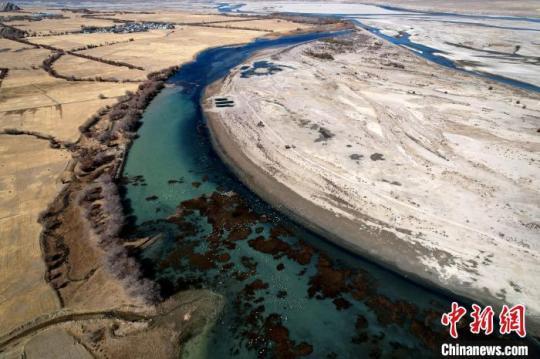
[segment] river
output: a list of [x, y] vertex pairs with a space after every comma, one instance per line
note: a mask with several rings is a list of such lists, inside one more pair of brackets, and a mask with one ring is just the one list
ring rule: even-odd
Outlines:
[[[426, 21], [428, 17], [433, 21], [444, 22], [450, 24], [467, 24], [476, 26], [497, 28], [512, 31], [538, 32], [540, 29], [534, 26], [540, 23], [540, 18], [510, 16], [480, 15], [410, 10], [393, 6], [375, 5], [351, 4], [352, 8], [356, 5], [363, 6], [366, 12], [357, 14], [353, 11], [338, 13], [330, 7], [326, 8], [322, 6], [304, 8], [302, 4], [295, 6], [292, 2], [289, 7], [285, 4], [280, 12], [292, 15], [337, 18], [353, 22], [377, 36], [396, 45], [409, 49], [419, 56], [442, 66], [486, 78], [512, 86], [530, 91], [540, 92], [540, 87], [535, 84], [491, 72], [464, 66], [451, 59], [445, 51], [413, 41], [410, 34], [402, 30], [397, 37], [384, 34], [381, 28], [365, 24], [365, 20], [381, 18], [404, 17]], [[253, 11], [243, 9], [248, 4], [236, 3], [219, 3], [215, 9], [223, 13], [267, 14], [278, 10], [264, 8]], [[502, 64], [510, 59], [514, 60], [520, 59], [520, 55], [507, 53], [500, 53], [483, 49], [476, 49], [477, 51], [484, 52], [477, 61], [483, 56], [495, 55], [502, 56], [499, 60]], [[492, 24], [481, 23], [484, 20], [488, 21], [501, 20], [511, 23], [530, 23], [532, 27], [506, 26], [499, 26]], [[530, 56], [531, 60], [522, 59], [524, 64], [528, 61], [537, 61], [537, 57]], [[388, 10], [390, 13], [376, 13], [379, 9]], [[339, 9], [343, 12], [347, 7]], [[372, 8], [372, 13], [366, 11]]]
[[449, 296], [418, 285], [344, 250], [296, 225], [270, 207], [240, 183], [215, 154], [210, 143], [199, 104], [203, 87], [224, 76], [260, 49], [303, 43], [329, 34], [307, 34], [268, 40], [259, 40], [243, 46], [210, 49], [201, 53], [194, 62], [184, 65], [168, 82], [168, 86], [154, 99], [145, 112], [142, 126], [127, 158], [124, 174], [127, 182], [123, 188], [126, 207], [130, 211], [134, 236], [157, 235], [161, 237], [138, 256], [146, 275], [159, 283], [165, 297], [186, 288], [208, 288], [224, 296], [225, 307], [215, 326], [187, 346], [184, 356], [188, 358], [210, 357], [215, 358], [237, 357], [244, 358], [306, 355], [315, 358], [387, 357], [437, 356], [439, 342], [445, 338], [446, 332], [439, 324], [441, 312], [448, 309]]

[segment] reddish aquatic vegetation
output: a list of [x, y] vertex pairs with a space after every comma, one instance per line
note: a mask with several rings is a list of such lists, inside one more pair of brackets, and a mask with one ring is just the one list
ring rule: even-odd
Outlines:
[[338, 311], [347, 309], [351, 307], [352, 305], [350, 302], [345, 299], [341, 297], [333, 300], [333, 302], [336, 307], [336, 308]]
[[181, 210], [186, 210], [184, 209], [193, 210], [200, 210], [200, 211], [207, 207], [207, 199], [204, 195], [199, 197], [193, 198], [189, 200], [184, 201], [177, 207]]
[[305, 242], [301, 241], [298, 243], [299, 248], [295, 250], [290, 250], [287, 252], [287, 256], [291, 259], [295, 260], [298, 263], [302, 265], [306, 265], [310, 263], [313, 256], [315, 252], [314, 248], [308, 245]]
[[[180, 241], [187, 237], [194, 236], [200, 232], [198, 226], [188, 219], [197, 210], [202, 216], [206, 216], [207, 220], [212, 226], [212, 232], [204, 238], [209, 244], [209, 250], [204, 253], [195, 253], [193, 246], [185, 247], [180, 251], [175, 251], [168, 257], [179, 261], [182, 257], [187, 258], [192, 269], [205, 271], [216, 267], [216, 262], [228, 262], [231, 258], [229, 253], [223, 251], [236, 249], [235, 241], [245, 240], [251, 233], [250, 225], [256, 222], [257, 217], [236, 194], [226, 195], [215, 192], [209, 196], [202, 196], [182, 202], [178, 208], [176, 213], [168, 218], [168, 222], [176, 224], [181, 234], [178, 238]], [[254, 274], [253, 270], [246, 272], [237, 272], [232, 274], [239, 280], [244, 280]], [[225, 230], [229, 231], [228, 239], [223, 239]], [[222, 267], [227, 270], [233, 267]], [[170, 260], [165, 261], [172, 264]]]
[[293, 234], [293, 232], [287, 228], [281, 225], [279, 225], [271, 228], [270, 235], [271, 237], [275, 237], [276, 238], [282, 236], [292, 236]]
[[369, 298], [366, 303], [370, 309], [371, 309], [376, 313], [378, 321], [383, 325], [396, 324], [403, 327], [405, 320], [412, 320], [416, 315], [418, 310], [416, 306], [401, 300], [393, 301], [382, 295], [374, 295]]
[[312, 247], [301, 241], [295, 247], [278, 238], [272, 232], [271, 235], [267, 240], [262, 236], [258, 236], [258, 237], [249, 241], [248, 242], [251, 247], [260, 252], [273, 255], [274, 258], [280, 258], [285, 255], [290, 259], [291, 259], [302, 265], [306, 265], [310, 263], [312, 257], [315, 251]]
[[439, 348], [440, 343], [442, 343], [447, 337], [441, 333], [437, 333], [424, 323], [418, 320], [413, 320], [410, 326], [410, 332], [416, 337], [428, 348], [436, 352]]
[[195, 253], [195, 243], [191, 242], [186, 243], [181, 245], [177, 245], [174, 250], [169, 253], [165, 259], [161, 261], [159, 265], [162, 270], [169, 267], [179, 270], [183, 270], [188, 269], [184, 267], [182, 259], [186, 259], [190, 269], [194, 270], [205, 271], [212, 269], [216, 267], [216, 261], [225, 262], [231, 257], [227, 254], [218, 255], [214, 252], [210, 251], [203, 253]]
[[191, 266], [200, 270], [207, 270], [211, 269], [215, 267], [213, 260], [206, 255], [202, 254], [195, 253], [191, 253], [189, 256], [189, 261]]
[[226, 253], [222, 253], [222, 254], [216, 256], [216, 260], [220, 262], [228, 262], [230, 259], [231, 258], [230, 254]]
[[313, 297], [317, 294], [319, 299], [330, 298], [335, 298], [343, 293], [349, 292], [349, 288], [347, 284], [347, 280], [351, 274], [351, 270], [347, 269], [334, 269], [330, 260], [325, 255], [321, 254], [318, 262], [317, 269], [318, 271], [316, 275], [312, 277], [309, 282], [310, 286], [308, 290], [309, 297]]
[[352, 297], [357, 300], [364, 300], [368, 295], [374, 291], [374, 289], [371, 284], [369, 278], [363, 273], [358, 273], [354, 275], [354, 276], [350, 285]]
[[233, 276], [239, 281], [244, 281], [256, 273], [254, 271], [250, 271], [246, 272], [235, 271], [234, 273], [233, 271]]
[[224, 229], [230, 231], [237, 228], [248, 227], [256, 223], [258, 219], [258, 215], [249, 208], [241, 197], [237, 193], [223, 194], [217, 192], [213, 192], [210, 196], [203, 196], [182, 202], [179, 208], [184, 209], [198, 210], [203, 216], [207, 217], [208, 221], [213, 227], [214, 233], [219, 233]]
[[[183, 217], [179, 217], [175, 215], [168, 218], [167, 221], [176, 225], [178, 229], [181, 234], [178, 238], [181, 239], [185, 237], [195, 236], [198, 232], [198, 227], [194, 224], [192, 222], [186, 221]], [[189, 214], [184, 213], [184, 216], [187, 216]]]
[[289, 338], [289, 331], [282, 323], [280, 316], [276, 314], [271, 314], [266, 319], [264, 325], [265, 336], [267, 340], [272, 341], [275, 345], [275, 352], [273, 353], [274, 357], [281, 358], [295, 358], [310, 355], [313, 351], [313, 346], [308, 343], [304, 342], [297, 344]]
[[162, 270], [168, 267], [171, 267], [178, 270], [180, 269], [184, 269], [182, 263], [182, 259], [188, 257], [193, 251], [193, 245], [178, 245], [173, 251], [168, 254], [166, 258], [161, 261], [159, 265]]
[[260, 236], [254, 239], [253, 239], [248, 242], [251, 247], [260, 252], [267, 254], [273, 254], [274, 258], [278, 258], [282, 256], [284, 252], [288, 251], [288, 244], [276, 238], [271, 237], [266, 239], [262, 236]]
[[[419, 311], [415, 305], [399, 300], [392, 300], [383, 295], [378, 294], [375, 284], [368, 273], [335, 265], [330, 258], [302, 240], [292, 243], [289, 239], [294, 233], [283, 225], [270, 226], [268, 236], [263, 235], [265, 227], [255, 225], [270, 222], [266, 215], [258, 215], [248, 207], [244, 200], [234, 193], [226, 194], [215, 192], [210, 195], [202, 196], [181, 203], [175, 215], [167, 219], [171, 223], [175, 223], [181, 232], [179, 239], [179, 248], [170, 254], [167, 262], [173, 266], [172, 261], [184, 261], [193, 270], [205, 271], [216, 267], [238, 281], [247, 283], [237, 295], [235, 305], [238, 317], [235, 330], [236, 335], [244, 339], [247, 349], [256, 350], [260, 357], [269, 356], [284, 358], [293, 358], [311, 354], [314, 348], [307, 343], [296, 344], [289, 336], [289, 332], [277, 313], [264, 318], [264, 297], [256, 294], [261, 291], [267, 292], [271, 285], [260, 279], [249, 279], [257, 275], [257, 263], [252, 257], [242, 256], [239, 261], [245, 270], [232, 270], [235, 264], [230, 262], [231, 256], [228, 251], [235, 249], [239, 241], [247, 240], [253, 232], [260, 235], [246, 243], [258, 252], [270, 255], [276, 259], [287, 258], [303, 266], [298, 275], [305, 275], [313, 257], [317, 255], [316, 272], [309, 280], [308, 297], [320, 299], [330, 298], [337, 311], [350, 309], [354, 301], [363, 301], [375, 314], [379, 322], [384, 326], [396, 324], [416, 335], [426, 336], [420, 341], [431, 349], [438, 334], [431, 329], [431, 322], [437, 315], [430, 312], [428, 321], [424, 323], [417, 318]], [[378, 343], [383, 340], [384, 335], [374, 335], [367, 332], [368, 322], [365, 317], [358, 315], [355, 322], [356, 330], [351, 339], [355, 343], [369, 345], [374, 357], [380, 356], [382, 352]], [[204, 238], [210, 248], [204, 253], [195, 253], [193, 244], [180, 244], [186, 238], [201, 232], [198, 226], [194, 224], [192, 216], [197, 211], [212, 227], [211, 233]], [[276, 297], [282, 299], [287, 297], [287, 290], [272, 291]], [[286, 265], [282, 261], [276, 265], [276, 271], [283, 271]], [[400, 352], [408, 348], [397, 344], [395, 350]], [[346, 300], [344, 294], [350, 295]]]
[[259, 290], [267, 289], [269, 288], [269, 284], [265, 282], [264, 283], [261, 279], [257, 279], [255, 280], [249, 284], [245, 285], [240, 295], [243, 296], [244, 301], [245, 300], [250, 300], [254, 298], [255, 294], [255, 292]]
[[233, 228], [229, 234], [228, 239], [228, 240], [232, 241], [246, 240], [252, 231], [250, 227], [248, 226], [240, 226], [242, 227], [237, 227]]

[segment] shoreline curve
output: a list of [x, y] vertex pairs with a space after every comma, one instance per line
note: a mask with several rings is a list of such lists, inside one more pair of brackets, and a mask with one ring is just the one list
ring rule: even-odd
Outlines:
[[[228, 76], [213, 83], [205, 88], [202, 96], [200, 105], [214, 151], [238, 179], [252, 191], [280, 212], [333, 244], [341, 247], [419, 285], [446, 295], [485, 305], [491, 305], [499, 309], [507, 302], [485, 291], [450, 280], [443, 284], [437, 275], [428, 271], [421, 263], [412, 260], [398, 261], [414, 248], [404, 248], [407, 244], [397, 239], [393, 244], [403, 247], [402, 257], [396, 257], [396, 248], [392, 245], [382, 246], [375, 242], [376, 238], [370, 237], [367, 232], [362, 240], [358, 242], [359, 235], [349, 235], [359, 232], [358, 224], [344, 217], [336, 218], [336, 214], [311, 202], [284, 184], [268, 175], [265, 171], [241, 151], [241, 146], [236, 142], [235, 137], [221, 121], [219, 114], [209, 111], [212, 106], [211, 98], [217, 94], [221, 88], [234, 74], [234, 69]], [[540, 331], [540, 322], [534, 313], [528, 312], [528, 331], [533, 335], [538, 335]], [[256, 55], [245, 62], [253, 60]]]

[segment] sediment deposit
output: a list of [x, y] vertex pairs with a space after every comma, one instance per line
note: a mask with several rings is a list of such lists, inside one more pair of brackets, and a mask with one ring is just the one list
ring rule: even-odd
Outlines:
[[245, 183], [278, 208], [335, 242], [408, 275], [484, 303], [493, 305], [525, 303], [529, 314], [528, 330], [538, 333], [540, 287], [535, 279], [539, 277], [540, 183], [538, 121], [540, 117], [540, 96], [475, 76], [439, 67], [416, 56], [409, 51], [386, 43], [362, 30], [350, 36], [318, 41], [284, 50], [267, 51], [234, 70], [228, 77], [208, 88], [203, 105], [216, 149]]

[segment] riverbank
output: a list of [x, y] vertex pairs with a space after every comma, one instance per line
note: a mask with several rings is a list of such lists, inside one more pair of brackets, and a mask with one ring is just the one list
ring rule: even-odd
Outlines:
[[[0, 124], [3, 143], [2, 189], [7, 194], [2, 199], [2, 237], [11, 239], [2, 244], [2, 276], [0, 344], [2, 354], [35, 356], [39, 352], [58, 357], [54, 347], [72, 341], [79, 343], [70, 348], [82, 355], [97, 353], [119, 357], [132, 353], [136, 356], [150, 355], [148, 348], [156, 346], [162, 348], [161, 357], [177, 357], [184, 342], [215, 318], [220, 307], [220, 297], [207, 291], [183, 292], [163, 300], [158, 285], [145, 279], [132, 254], [151, 241], [144, 238], [128, 241], [122, 233], [126, 221], [117, 185], [122, 182], [122, 170], [126, 155], [139, 127], [142, 113], [180, 63], [188, 62], [207, 48], [248, 42], [267, 35], [291, 31], [308, 31], [309, 25], [268, 18], [241, 19], [229, 16], [172, 12], [157, 13], [78, 11], [49, 10], [60, 15], [55, 20], [35, 22], [22, 19], [10, 24], [23, 30], [25, 38], [3, 38], [2, 68], [10, 70], [3, 73]], [[167, 15], [173, 21], [183, 23], [175, 29], [162, 29], [130, 34], [95, 33], [85, 34], [80, 30], [83, 25], [105, 26], [139, 17], [143, 21]], [[194, 300], [182, 308], [192, 312], [177, 326], [173, 325], [178, 318], [160, 313], [161, 308], [181, 305], [189, 298]], [[126, 323], [109, 313], [119, 310], [145, 316], [145, 320]], [[93, 313], [106, 313], [96, 324], [87, 324]], [[218, 21], [218, 25], [208, 25], [204, 21]], [[154, 51], [148, 51], [149, 42], [155, 46]], [[117, 333], [118, 320], [123, 328]], [[131, 80], [124, 84], [124, 76]]]
[[[168, 82], [180, 86], [166, 88], [146, 109], [142, 126], [127, 158], [124, 174], [130, 180], [124, 187], [126, 200], [131, 206], [137, 232], [146, 236], [160, 235], [160, 239], [139, 254], [151, 279], [155, 278], [169, 293], [201, 284], [223, 295], [226, 300], [226, 308], [215, 327], [208, 334], [207, 343], [201, 342], [196, 351], [188, 350], [187, 357], [199, 358], [195, 352], [211, 348], [213, 356], [226, 357], [233, 355], [249, 358], [256, 353], [281, 351], [293, 351], [303, 355], [349, 357], [372, 351], [389, 354], [396, 351], [396, 341], [411, 350], [426, 352], [436, 350], [435, 339], [442, 334], [434, 318], [441, 317], [436, 312], [444, 307], [444, 298], [367, 262], [345, 250], [332, 245], [271, 209], [266, 203], [240, 183], [226, 168], [211, 147], [199, 106], [202, 90], [262, 49], [299, 45], [319, 37], [329, 37], [327, 33], [282, 38], [270, 41], [257, 41], [243, 46], [206, 50], [192, 63], [184, 65]], [[278, 338], [264, 333], [281, 322], [279, 326], [289, 333]], [[399, 327], [398, 332], [385, 327], [394, 321]], [[404, 321], [405, 316], [414, 320], [414, 325]], [[355, 328], [356, 319], [366, 323]]]
[[[348, 39], [302, 46], [285, 53], [268, 52], [256, 58], [281, 70], [274, 72], [259, 70], [258, 76], [238, 68], [225, 79], [207, 89], [203, 104], [213, 142], [219, 154], [248, 186], [279, 209], [315, 231], [343, 246], [407, 275], [482, 303], [494, 305], [526, 303], [529, 316], [529, 331], [538, 333], [536, 298], [539, 290], [533, 279], [540, 273], [537, 262], [539, 246], [534, 242], [536, 227], [521, 223], [534, 223], [536, 209], [525, 204], [538, 195], [534, 189], [535, 161], [524, 160], [511, 176], [503, 164], [532, 156], [537, 145], [534, 137], [535, 95], [471, 76], [440, 69], [398, 48], [385, 44], [368, 34], [360, 33], [352, 45]], [[213, 100], [222, 97], [235, 101], [232, 108], [216, 108]], [[497, 119], [499, 129], [492, 128], [485, 114]], [[517, 116], [524, 121], [516, 132], [513, 119]], [[512, 188], [510, 197], [500, 195], [499, 189]], [[480, 157], [475, 147], [480, 145], [485, 156]], [[507, 159], [501, 162], [499, 151], [506, 153]], [[288, 94], [300, 94], [290, 101]], [[244, 65], [248, 70], [255, 60]], [[433, 109], [445, 108], [444, 114]], [[475, 126], [467, 122], [474, 117]]]
[[[164, 86], [164, 82], [177, 67], [150, 74], [148, 80], [140, 85], [137, 93], [128, 93], [116, 105], [107, 108], [81, 126], [81, 136], [77, 143], [70, 145], [72, 159], [63, 176], [64, 187], [46, 211], [41, 212], [40, 221], [43, 229], [40, 240], [46, 271], [44, 277], [54, 291], [62, 309], [40, 316], [13, 329], [0, 338], [1, 350], [11, 354], [19, 352], [22, 347], [27, 355], [44, 350], [55, 356], [53, 346], [71, 338], [64, 331], [75, 332], [81, 344], [66, 351], [89, 353], [84, 348], [92, 347], [91, 351], [104, 351], [116, 357], [132, 354], [139, 356], [148, 355], [147, 345], [159, 347], [161, 357], [178, 357], [184, 341], [198, 333], [215, 319], [223, 302], [215, 293], [203, 291], [182, 292], [163, 301], [156, 285], [143, 277], [139, 267], [128, 251], [137, 247], [137, 243], [127, 242], [121, 233], [125, 220], [116, 183], [126, 152], [135, 136], [142, 110]], [[88, 324], [87, 320], [98, 320], [97, 324]], [[124, 338], [119, 342], [113, 338], [119, 336]]]

